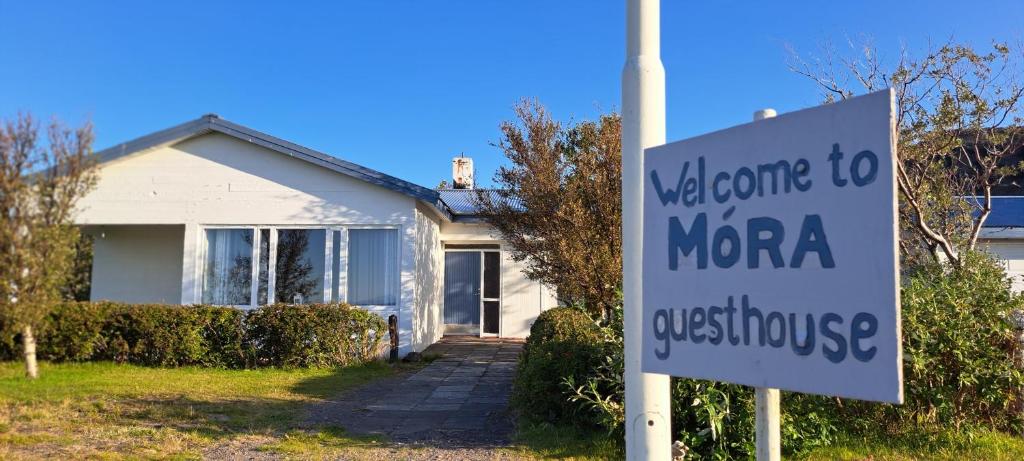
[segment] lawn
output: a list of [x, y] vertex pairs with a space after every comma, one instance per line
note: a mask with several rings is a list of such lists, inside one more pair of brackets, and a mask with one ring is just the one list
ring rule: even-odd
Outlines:
[[[0, 368], [0, 458], [183, 458], [188, 459], [221, 454], [233, 454], [254, 447], [268, 451], [302, 431], [301, 418], [304, 406], [375, 378], [392, 375], [399, 370], [382, 363], [339, 369], [296, 369], [226, 370], [195, 368], [163, 369], [101, 363], [65, 364], [41, 364], [41, 377], [35, 382], [24, 379], [20, 363], [1, 363]], [[372, 440], [352, 440], [354, 447], [377, 443]]]
[[932, 433], [910, 434], [893, 437], [882, 437], [860, 438], [848, 437], [835, 446], [815, 450], [798, 459], [809, 461], [826, 461], [839, 460], [858, 461], [862, 460], [881, 461], [901, 461], [924, 460], [947, 461], [972, 460], [1001, 461], [1015, 461], [1024, 459], [1024, 439], [996, 432], [984, 432], [968, 434], [941, 431]]
[[[313, 427], [303, 424], [304, 407], [374, 379], [393, 375], [404, 370], [380, 363], [340, 369], [294, 369], [226, 370], [195, 368], [151, 368], [107, 363], [43, 364], [40, 380], [25, 380], [21, 363], [0, 363], [0, 459], [88, 458], [99, 459], [181, 459], [276, 456], [297, 459], [320, 458], [372, 459], [494, 456], [498, 459], [620, 459], [623, 455], [618, 444], [605, 434], [543, 424], [521, 427], [514, 446], [485, 452], [438, 453], [435, 449], [391, 446], [383, 439], [350, 437], [338, 427]], [[979, 459], [1001, 461], [1024, 459], [1024, 439], [997, 433], [982, 433], [971, 436], [942, 432], [922, 435], [861, 439], [849, 437], [836, 446], [819, 449], [795, 458], [809, 461], [842, 460], [901, 461]]]
[[272, 455], [285, 458], [406, 459], [463, 458], [496, 459], [616, 459], [622, 456], [618, 447], [603, 434], [584, 433], [574, 429], [532, 425], [520, 432], [515, 447], [460, 452], [391, 445], [381, 438], [351, 437], [338, 427], [312, 427], [303, 423], [304, 407], [376, 378], [391, 376], [415, 365], [402, 365], [397, 368], [381, 363], [341, 369], [294, 369], [226, 370], [202, 368], [155, 368], [107, 363], [57, 364], [41, 363], [41, 377], [36, 381], [25, 380], [21, 363], [0, 363], [0, 459], [158, 459], [245, 458]]

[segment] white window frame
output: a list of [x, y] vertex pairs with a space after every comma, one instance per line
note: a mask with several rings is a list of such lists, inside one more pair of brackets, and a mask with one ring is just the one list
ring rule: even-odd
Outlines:
[[[398, 249], [396, 262], [398, 273], [391, 288], [394, 292], [396, 303], [392, 305], [354, 305], [360, 308], [376, 313], [387, 319], [388, 315], [398, 315], [402, 304], [401, 293], [403, 246], [403, 226], [399, 224], [339, 224], [329, 225], [319, 224], [303, 225], [297, 224], [277, 225], [273, 224], [243, 225], [219, 224], [198, 225], [201, 241], [196, 255], [201, 277], [205, 277], [207, 250], [209, 246], [206, 230], [229, 229], [249, 230], [253, 236], [250, 303], [241, 305], [223, 305], [246, 310], [258, 308], [259, 269], [262, 233], [263, 229], [269, 230], [268, 257], [267, 304], [276, 303], [276, 265], [278, 230], [291, 229], [324, 230], [325, 234], [324, 260], [324, 299], [315, 302], [331, 303], [333, 296], [333, 242], [334, 232], [340, 232], [339, 247], [339, 261], [338, 302], [347, 302], [348, 236], [348, 229], [393, 229], [398, 231]], [[199, 284], [199, 300], [202, 301], [205, 284], [203, 278]]]

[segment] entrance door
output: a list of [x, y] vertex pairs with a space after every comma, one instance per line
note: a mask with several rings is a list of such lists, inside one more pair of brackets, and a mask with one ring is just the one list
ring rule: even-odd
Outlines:
[[481, 293], [481, 263], [480, 252], [470, 251], [445, 251], [444, 292], [444, 322], [446, 326], [446, 331], [467, 334], [475, 334], [479, 333]]
[[482, 335], [498, 335], [500, 327], [500, 253], [495, 251], [487, 251], [482, 253], [483, 259], [483, 287], [482, 310], [481, 314], [483, 327], [482, 331]]
[[445, 333], [450, 334], [468, 334], [484, 336], [497, 336], [500, 332], [500, 252], [494, 251], [454, 250], [445, 252], [444, 301], [444, 313]]

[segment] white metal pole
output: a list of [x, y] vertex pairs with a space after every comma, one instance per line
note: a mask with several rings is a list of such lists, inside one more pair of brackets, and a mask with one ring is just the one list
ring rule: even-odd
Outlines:
[[[761, 461], [777, 461], [781, 460], [780, 411], [780, 389], [761, 387], [756, 387], [755, 392], [755, 402], [756, 408], [755, 425], [756, 460]], [[762, 120], [776, 116], [776, 111], [772, 109], [764, 109], [754, 113], [754, 121]]]
[[666, 460], [671, 458], [670, 415], [670, 378], [665, 375], [641, 373], [642, 301], [642, 242], [643, 167], [642, 156], [643, 148], [665, 144], [665, 78], [660, 56], [660, 0], [627, 0], [627, 54], [622, 76], [622, 181], [623, 230], [622, 234], [624, 315], [626, 443], [627, 460]]

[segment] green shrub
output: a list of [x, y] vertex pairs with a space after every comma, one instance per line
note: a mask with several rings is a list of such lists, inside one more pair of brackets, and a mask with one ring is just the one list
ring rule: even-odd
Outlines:
[[127, 363], [158, 366], [173, 366], [196, 365], [223, 367], [239, 367], [244, 365], [242, 319], [245, 312], [229, 307], [154, 305], [123, 305], [115, 309], [110, 319], [105, 335], [111, 343], [104, 358]]
[[116, 305], [112, 303], [63, 302], [56, 306], [46, 319], [45, 325], [40, 333], [37, 352], [41, 358], [53, 361], [84, 361], [105, 355], [108, 346], [105, 328]]
[[522, 416], [535, 421], [593, 423], [593, 414], [570, 399], [574, 393], [566, 380], [582, 382], [589, 376], [605, 354], [603, 339], [598, 326], [582, 310], [568, 307], [559, 307], [543, 312], [534, 323], [520, 359], [511, 397], [511, 404]]
[[255, 358], [258, 365], [291, 366], [341, 366], [370, 361], [381, 356], [387, 335], [387, 323], [378, 315], [353, 308], [345, 304], [324, 304], [302, 305], [276, 304], [251, 311], [246, 320], [248, 337], [255, 353]]
[[1024, 308], [1024, 299], [1013, 291], [1001, 264], [984, 254], [965, 255], [961, 268], [954, 270], [935, 264], [922, 267], [910, 276], [902, 291], [905, 406], [888, 408], [891, 424], [920, 421], [959, 428], [964, 425], [992, 425], [997, 429], [1021, 431], [1020, 408], [1024, 378], [1014, 359], [1020, 347], [1017, 337], [1018, 332], [1009, 320], [1013, 311]]
[[[156, 366], [180, 366], [191, 365], [230, 368], [253, 366], [340, 366], [371, 361], [381, 356], [387, 335], [386, 322], [377, 315], [342, 304], [318, 305], [272, 305], [247, 312], [236, 308], [199, 305], [187, 306], [152, 304], [130, 304], [110, 302], [65, 302], [53, 308], [38, 336], [38, 355], [40, 359], [54, 361], [110, 360], [122, 363]], [[18, 359], [18, 344], [9, 334], [0, 345], [3, 359]]]
[[[992, 429], [1020, 433], [1022, 429], [1022, 394], [1024, 379], [1015, 358], [1020, 355], [1019, 331], [1009, 321], [1011, 313], [1022, 308], [1022, 296], [1011, 289], [1010, 282], [999, 263], [983, 254], [965, 255], [962, 267], [955, 269], [937, 263], [916, 268], [905, 277], [901, 292], [905, 405], [892, 405], [785, 392], [782, 397], [782, 425], [783, 449], [789, 453], [799, 453], [815, 447], [831, 445], [847, 434], [883, 437], [914, 431], [951, 428], [963, 431]], [[722, 459], [747, 458], [754, 452], [754, 417], [753, 390], [748, 387], [690, 379], [672, 378], [672, 426], [675, 439], [687, 444], [693, 457]], [[621, 321], [614, 319], [603, 331], [609, 346], [608, 355], [578, 387], [573, 401], [597, 413], [595, 419], [610, 432], [621, 434], [624, 420], [623, 403]], [[582, 411], [570, 407], [567, 412]]]

